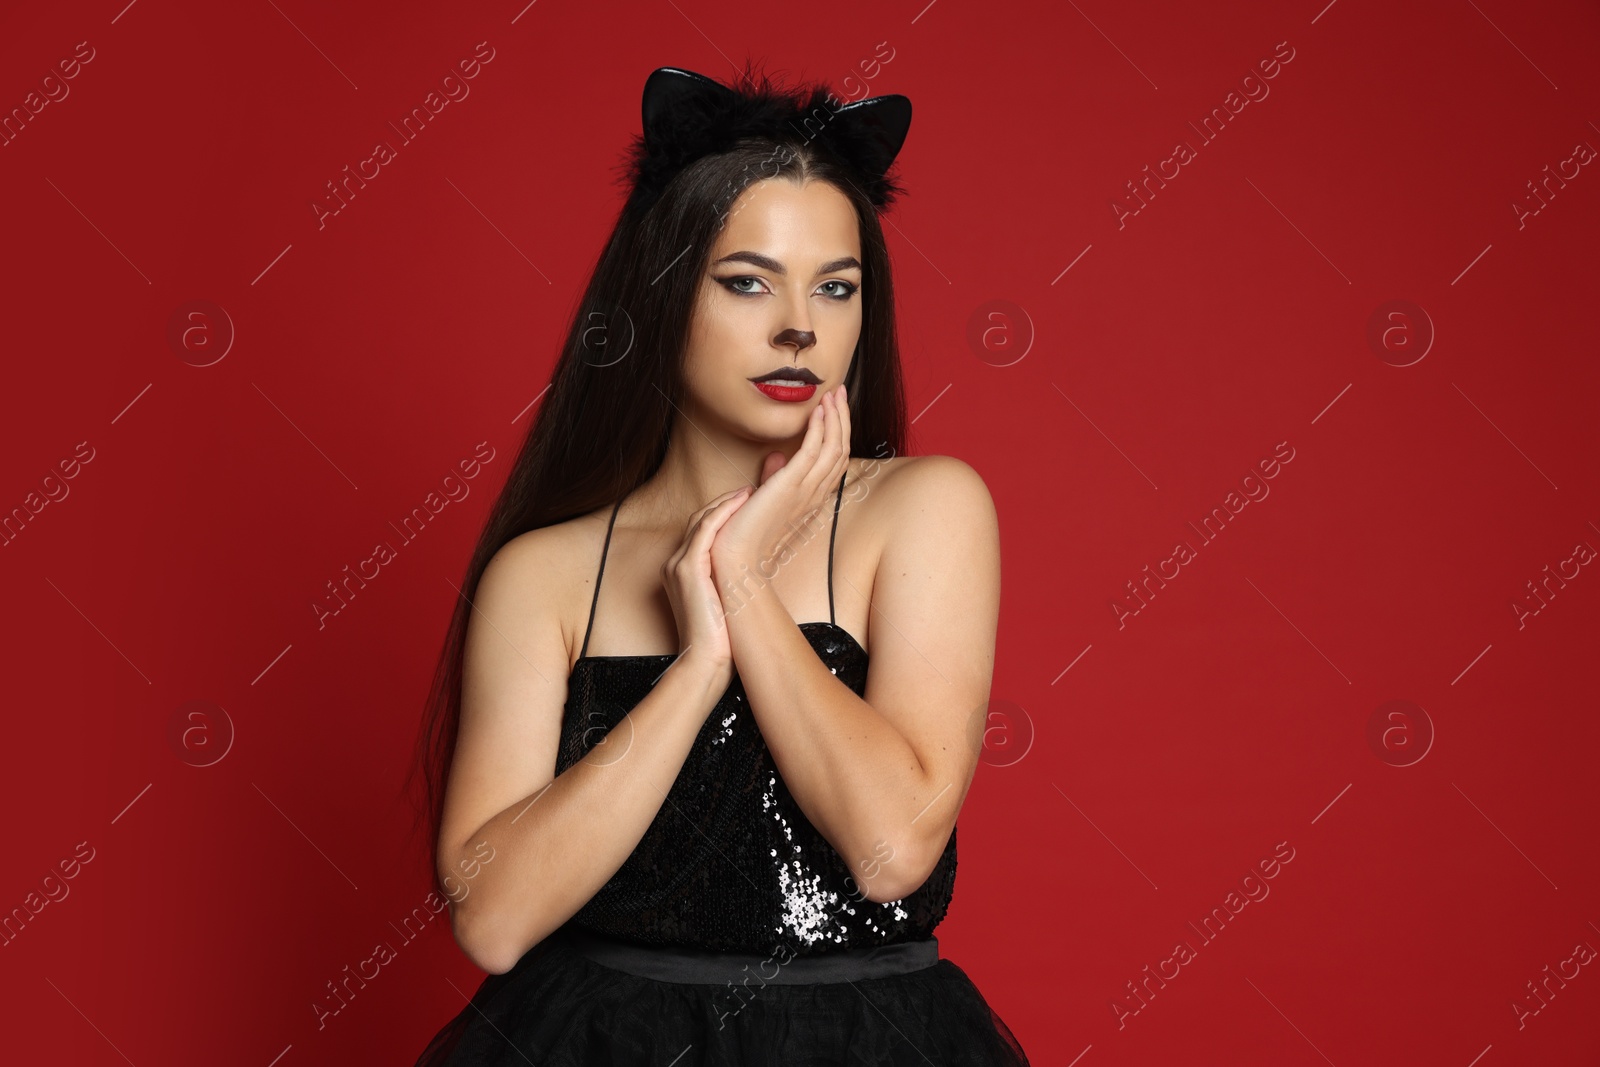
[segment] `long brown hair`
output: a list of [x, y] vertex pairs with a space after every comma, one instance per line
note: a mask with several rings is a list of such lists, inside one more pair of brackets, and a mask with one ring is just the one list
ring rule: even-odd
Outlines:
[[549, 386], [469, 560], [426, 704], [407, 790], [422, 776], [426, 791], [416, 819], [426, 818], [435, 881], [444, 800], [459, 724], [465, 638], [479, 579], [497, 551], [521, 533], [574, 519], [610, 504], [655, 475], [666, 455], [675, 408], [683, 406], [685, 387], [683, 368], [691, 316], [713, 247], [732, 202], [754, 176], [830, 183], [850, 200], [859, 219], [863, 269], [861, 334], [845, 380], [851, 408], [851, 455], [886, 456], [904, 454], [907, 423], [896, 332], [891, 267], [876, 209], [847, 170], [798, 131], [781, 141], [747, 138], [727, 152], [706, 156], [684, 168], [655, 203], [642, 209], [631, 198], [618, 216], [569, 328]]

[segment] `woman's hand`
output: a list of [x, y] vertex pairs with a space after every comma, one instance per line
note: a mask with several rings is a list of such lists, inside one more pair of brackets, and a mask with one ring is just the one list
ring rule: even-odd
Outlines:
[[733, 658], [721, 600], [713, 576], [711, 549], [717, 535], [731, 515], [738, 511], [753, 491], [748, 487], [742, 487], [716, 498], [690, 516], [681, 544], [662, 565], [662, 580], [674, 614], [681, 645], [680, 657], [704, 664], [720, 678], [724, 687], [731, 679]]
[[712, 565], [720, 585], [734, 584], [746, 569], [760, 569], [766, 561], [786, 562], [785, 547], [836, 488], [850, 458], [850, 425], [847, 399], [843, 386], [824, 394], [812, 412], [804, 439], [793, 457], [786, 460], [782, 452], [769, 453], [763, 465], [761, 484], [737, 510], [737, 514], [724, 521], [712, 547]]

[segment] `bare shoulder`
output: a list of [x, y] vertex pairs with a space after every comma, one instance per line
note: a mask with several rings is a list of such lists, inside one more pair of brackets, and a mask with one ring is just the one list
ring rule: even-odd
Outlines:
[[946, 529], [952, 524], [960, 526], [994, 526], [998, 521], [989, 488], [975, 469], [959, 458], [943, 455], [925, 455], [863, 460], [856, 480], [867, 487], [864, 496], [877, 496], [870, 523], [885, 538], [899, 537], [918, 529], [931, 530]]
[[571, 570], [588, 554], [597, 531], [603, 537], [608, 510], [602, 509], [576, 518], [531, 530], [514, 537], [498, 550], [487, 566], [520, 570], [544, 568], [549, 575]]
[[489, 582], [492, 574], [496, 582], [522, 585], [531, 581], [547, 588], [578, 571], [581, 557], [586, 555], [594, 533], [595, 515], [586, 515], [578, 518], [528, 531], [513, 538], [497, 551], [486, 566], [482, 581]]
[[480, 578], [477, 600], [507, 609], [520, 604], [522, 612], [538, 614], [546, 625], [560, 628], [570, 660], [576, 647], [572, 624], [573, 606], [593, 577], [609, 511], [604, 509], [572, 519], [528, 531], [511, 539], [493, 555]]

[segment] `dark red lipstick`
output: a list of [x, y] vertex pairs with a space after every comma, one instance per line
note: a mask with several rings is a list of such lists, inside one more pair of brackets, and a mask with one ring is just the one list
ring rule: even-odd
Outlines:
[[776, 401], [794, 403], [809, 400], [815, 393], [822, 381], [811, 370], [798, 367], [781, 367], [749, 379], [762, 394]]

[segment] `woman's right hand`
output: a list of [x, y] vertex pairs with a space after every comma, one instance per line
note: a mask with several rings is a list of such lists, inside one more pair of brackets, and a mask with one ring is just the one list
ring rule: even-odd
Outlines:
[[719, 688], [725, 688], [731, 679], [733, 659], [721, 597], [716, 587], [711, 561], [711, 547], [721, 526], [748, 498], [753, 489], [747, 486], [719, 496], [690, 516], [681, 544], [662, 565], [662, 578], [675, 618], [681, 645], [679, 658], [702, 664], [721, 682]]

